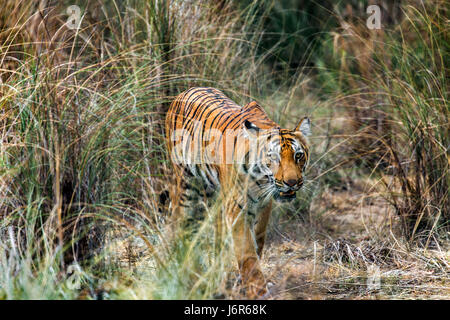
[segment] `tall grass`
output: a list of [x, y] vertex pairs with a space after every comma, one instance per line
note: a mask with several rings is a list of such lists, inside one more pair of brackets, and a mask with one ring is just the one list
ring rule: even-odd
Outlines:
[[402, 30], [416, 30], [412, 35], [415, 39], [410, 45], [406, 46], [406, 40], [399, 41], [400, 45], [393, 45], [393, 67], [384, 71], [392, 78], [384, 82], [385, 88], [389, 93], [388, 100], [391, 105], [396, 107], [393, 111], [393, 119], [401, 122], [400, 128], [392, 133], [397, 136], [387, 144], [391, 154], [391, 161], [396, 167], [396, 178], [401, 187], [401, 196], [387, 182], [387, 188], [393, 204], [403, 219], [407, 233], [412, 238], [419, 237], [426, 238], [427, 245], [435, 233], [442, 234], [449, 228], [450, 214], [449, 189], [450, 175], [448, 158], [449, 128], [448, 120], [450, 113], [448, 102], [448, 81], [447, 77], [448, 67], [444, 61], [448, 61], [448, 36], [448, 27], [444, 22], [449, 10], [444, 3], [438, 2], [435, 7], [417, 7], [409, 6], [405, 8], [406, 20]]
[[393, 205], [402, 222], [404, 235], [409, 239], [423, 240], [426, 245], [438, 234], [447, 237], [449, 214], [449, 199], [448, 194], [449, 174], [448, 151], [449, 136], [448, 119], [449, 115], [447, 74], [448, 46], [448, 27], [444, 21], [449, 10], [441, 0], [430, 3], [414, 2], [400, 6], [403, 18], [398, 24], [386, 25], [380, 30], [370, 30], [366, 28], [364, 19], [342, 19], [342, 29], [330, 35], [328, 48], [317, 61], [320, 77], [328, 97], [334, 99], [351, 120], [345, 134], [351, 143], [345, 144], [345, 154], [377, 177], [386, 199]]
[[[97, 259], [106, 248], [108, 229], [135, 230], [127, 236], [140, 236], [146, 245], [146, 250], [162, 257], [155, 260], [162, 273], [170, 265], [177, 266], [173, 260], [190, 251], [191, 246], [172, 244], [170, 235], [159, 225], [163, 214], [158, 200], [162, 185], [166, 186], [163, 139], [158, 124], [164, 117], [164, 110], [175, 95], [190, 86], [205, 85], [221, 88], [236, 96], [248, 94], [259, 63], [252, 52], [256, 49], [246, 28], [251, 22], [255, 4], [238, 13], [231, 2], [224, 1], [219, 8], [214, 1], [194, 1], [188, 4], [182, 1], [146, 1], [79, 3], [84, 17], [79, 30], [70, 30], [63, 25], [66, 5], [55, 1], [41, 1], [36, 6], [23, 2], [8, 2], [8, 10], [2, 11], [2, 42], [0, 62], [14, 62], [11, 69], [2, 68], [2, 77], [0, 103], [2, 107], [1, 180], [1, 207], [2, 217], [1, 223], [4, 263], [9, 259], [21, 261], [13, 278], [25, 278], [29, 281], [52, 266], [64, 274], [67, 266], [77, 262], [100, 277], [105, 271], [105, 259]], [[28, 297], [21, 283], [7, 278], [0, 287], [7, 298]], [[157, 297], [183, 297], [186, 292], [172, 292], [165, 294], [159, 291]], [[183, 281], [184, 269], [175, 271], [174, 281]], [[198, 245], [185, 260], [203, 252]], [[16, 252], [28, 252], [31, 256], [26, 259]], [[157, 245], [163, 248], [159, 254], [151, 248]], [[18, 250], [11, 248], [13, 238]], [[208, 279], [219, 279], [214, 273]], [[64, 297], [56, 294], [43, 297]], [[5, 269], [5, 276], [12, 273]], [[14, 237], [5, 231], [10, 229]], [[185, 287], [178, 284], [175, 289]]]

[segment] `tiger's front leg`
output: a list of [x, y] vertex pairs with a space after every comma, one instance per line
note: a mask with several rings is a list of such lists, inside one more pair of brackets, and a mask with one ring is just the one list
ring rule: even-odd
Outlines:
[[267, 293], [266, 282], [260, 267], [259, 260], [255, 245], [256, 241], [252, 223], [249, 220], [247, 216], [249, 213], [244, 209], [238, 208], [239, 213], [233, 217], [232, 232], [235, 253], [241, 276], [242, 282], [246, 289], [249, 298], [257, 298], [262, 296]]
[[257, 253], [259, 258], [261, 258], [265, 242], [266, 236], [267, 228], [272, 210], [272, 201], [271, 201], [263, 208], [262, 208], [255, 226], [255, 234], [257, 249]]

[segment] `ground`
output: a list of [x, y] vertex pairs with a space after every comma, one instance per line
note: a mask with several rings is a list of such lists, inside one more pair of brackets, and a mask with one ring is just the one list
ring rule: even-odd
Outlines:
[[[391, 223], [396, 217], [386, 202], [380, 198], [371, 199], [364, 196], [368, 183], [359, 182], [344, 190], [327, 190], [317, 201], [313, 201], [310, 217], [278, 217], [273, 221], [268, 243], [263, 258], [263, 268], [271, 284], [272, 298], [277, 299], [450, 299], [449, 251], [438, 245], [432, 249], [407, 248], [406, 244], [394, 233], [398, 230], [392, 230]], [[321, 216], [313, 216], [322, 212]]]
[[[450, 249], [442, 244], [437, 243], [425, 248], [410, 244], [404, 240], [398, 227], [399, 221], [392, 208], [373, 188], [373, 181], [367, 180], [341, 182], [341, 187], [329, 188], [313, 199], [309, 212], [306, 216], [296, 213], [295, 204], [287, 211], [281, 207], [275, 208], [270, 224], [266, 244], [261, 261], [261, 265], [268, 282], [270, 294], [266, 299], [450, 299]], [[124, 274], [119, 275], [122, 289], [133, 294], [116, 296], [116, 298], [161, 299], [186, 298], [179, 290], [189, 292], [190, 288], [178, 288], [179, 280], [175, 281], [177, 290], [170, 292], [170, 281], [162, 281], [163, 295], [159, 290], [151, 291], [155, 284], [155, 277], [138, 276], [155, 269], [156, 264], [146, 245], [138, 237], [127, 234], [117, 249], [123, 267], [131, 276], [130, 286], [124, 279]], [[239, 276], [230, 254], [221, 271], [227, 274], [225, 284], [219, 285], [219, 293], [214, 294], [212, 298], [225, 299], [243, 299], [245, 296], [239, 285]], [[170, 261], [167, 266], [184, 279], [186, 272], [193, 272], [198, 280], [204, 276], [195, 270], [181, 271]], [[104, 286], [117, 290], [117, 284], [112, 283]], [[184, 262], [197, 259], [195, 255], [190, 255]], [[200, 252], [201, 260], [204, 254]], [[117, 233], [113, 238], [118, 239]]]

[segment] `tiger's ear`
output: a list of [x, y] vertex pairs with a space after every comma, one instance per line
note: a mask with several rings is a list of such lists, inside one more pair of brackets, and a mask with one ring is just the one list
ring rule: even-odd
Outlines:
[[301, 132], [303, 136], [307, 137], [311, 135], [311, 123], [309, 118], [307, 117], [305, 117], [301, 119], [294, 130], [295, 131], [299, 131]]
[[245, 120], [243, 124], [244, 135], [249, 138], [256, 138], [259, 133], [260, 129], [260, 128], [248, 120]]

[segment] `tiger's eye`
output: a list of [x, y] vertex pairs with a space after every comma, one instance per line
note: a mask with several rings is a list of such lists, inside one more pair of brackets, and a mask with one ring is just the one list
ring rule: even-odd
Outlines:
[[303, 152], [297, 152], [295, 155], [295, 159], [296, 161], [300, 161], [303, 157], [304, 153], [303, 155]]

